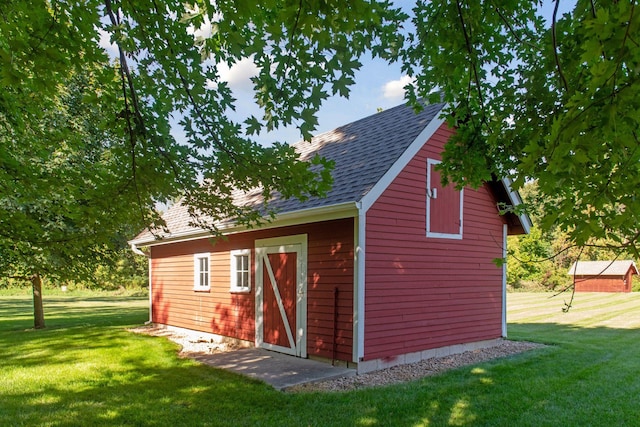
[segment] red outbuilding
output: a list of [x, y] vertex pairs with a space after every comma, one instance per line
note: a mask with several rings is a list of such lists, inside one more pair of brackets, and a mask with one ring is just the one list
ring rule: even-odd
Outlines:
[[575, 282], [575, 290], [578, 292], [631, 292], [632, 288], [632, 276], [638, 274], [638, 270], [635, 264], [632, 260], [618, 260], [616, 261], [579, 261], [574, 263], [571, 267], [568, 273]]
[[[305, 200], [275, 200], [272, 204], [280, 210], [276, 218], [258, 229], [248, 229], [230, 222], [219, 225], [226, 238], [211, 240], [207, 231], [190, 226], [187, 208], [177, 203], [163, 215], [170, 233], [158, 232], [161, 240], [146, 230], [130, 242], [135, 251], [143, 251], [150, 258], [150, 319], [157, 324], [194, 330], [301, 357], [341, 361], [363, 372], [491, 345], [506, 335], [505, 266], [497, 267], [493, 260], [505, 257], [507, 235], [527, 233], [531, 223], [526, 215], [499, 214], [498, 204], [517, 205], [522, 202], [507, 180], [490, 181], [477, 189], [442, 186], [437, 168], [444, 145], [453, 132], [439, 116], [444, 105], [436, 103], [416, 115], [409, 106], [398, 106], [295, 145], [303, 160], [318, 154], [335, 161], [334, 184], [327, 197]], [[257, 192], [241, 195], [236, 201], [239, 205], [256, 199]]]

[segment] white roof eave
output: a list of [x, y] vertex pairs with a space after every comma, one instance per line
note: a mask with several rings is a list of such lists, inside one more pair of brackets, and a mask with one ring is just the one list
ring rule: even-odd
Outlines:
[[[358, 215], [358, 208], [356, 202], [348, 202], [339, 204], [306, 209], [278, 214], [275, 219], [271, 220], [265, 218], [265, 223], [258, 227], [252, 228], [242, 225], [238, 225], [231, 222], [221, 225], [219, 229], [223, 235], [227, 235], [254, 230], [259, 230], [303, 224], [335, 219], [353, 217]], [[139, 248], [184, 241], [195, 240], [213, 236], [209, 230], [195, 229], [180, 233], [170, 234], [157, 239], [147, 237], [140, 239], [133, 239], [128, 242], [134, 252]]]

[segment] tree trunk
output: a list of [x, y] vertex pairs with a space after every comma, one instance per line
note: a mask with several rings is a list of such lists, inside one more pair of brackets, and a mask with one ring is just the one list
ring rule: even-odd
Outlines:
[[31, 278], [32, 285], [33, 291], [34, 315], [34, 325], [35, 329], [42, 329], [46, 327], [45, 324], [42, 295], [42, 279], [40, 275], [36, 273]]

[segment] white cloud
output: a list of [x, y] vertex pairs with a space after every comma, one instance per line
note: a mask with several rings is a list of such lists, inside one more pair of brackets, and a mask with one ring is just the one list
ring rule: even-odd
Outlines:
[[110, 39], [112, 35], [106, 31], [102, 29], [97, 29], [100, 36], [99, 42], [99, 46], [103, 48], [106, 51], [110, 58], [116, 58], [119, 56], [119, 52], [116, 43], [111, 43]]
[[252, 84], [250, 78], [257, 75], [260, 69], [256, 66], [251, 58], [243, 58], [243, 59], [234, 64], [231, 68], [225, 63], [219, 63], [217, 67], [219, 72], [220, 80], [228, 82], [231, 88], [235, 90], [248, 90], [252, 88]]
[[405, 92], [404, 87], [408, 84], [415, 82], [413, 78], [406, 75], [397, 80], [388, 81], [383, 87], [383, 94], [384, 98], [394, 100], [400, 100], [404, 98]]

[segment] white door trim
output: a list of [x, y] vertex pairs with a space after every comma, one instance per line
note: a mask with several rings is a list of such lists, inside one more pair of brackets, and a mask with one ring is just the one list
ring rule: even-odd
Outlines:
[[[296, 235], [255, 240], [255, 273], [256, 277], [255, 318], [256, 335], [255, 342], [256, 346], [298, 356], [303, 358], [307, 357], [306, 341], [307, 319], [307, 234]], [[268, 273], [271, 283], [275, 285], [275, 278], [267, 255], [274, 253], [284, 253], [287, 252], [297, 252], [296, 314], [296, 331], [290, 331], [288, 323], [284, 322], [289, 340], [292, 345], [292, 349], [264, 342], [264, 329], [263, 306], [264, 291], [263, 263], [266, 258], [267, 275]], [[281, 315], [286, 319], [286, 314], [280, 300], [279, 307]], [[275, 291], [279, 295], [276, 287]]]

